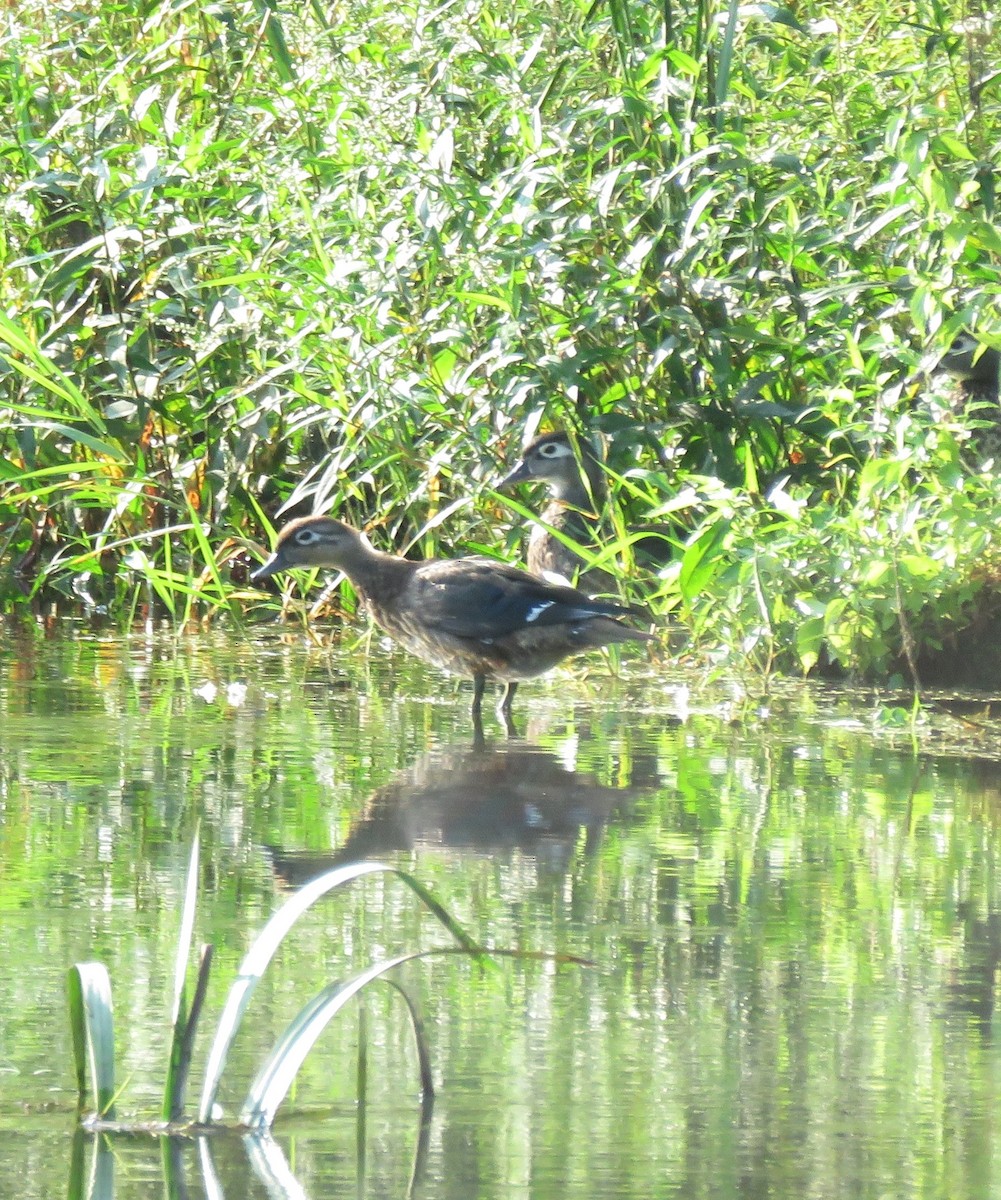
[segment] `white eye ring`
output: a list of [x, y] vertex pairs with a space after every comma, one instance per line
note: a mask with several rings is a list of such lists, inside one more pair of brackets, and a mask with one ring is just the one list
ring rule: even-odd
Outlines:
[[319, 535], [315, 530], [308, 528], [298, 530], [294, 536], [296, 542], [301, 546], [305, 546], [319, 540]]

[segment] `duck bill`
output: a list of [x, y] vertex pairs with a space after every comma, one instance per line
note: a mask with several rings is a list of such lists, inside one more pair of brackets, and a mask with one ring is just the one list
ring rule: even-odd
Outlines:
[[275, 574], [284, 569], [280, 554], [276, 553], [250, 574], [250, 583], [260, 583], [274, 576]]
[[495, 491], [505, 491], [519, 484], [530, 481], [534, 478], [531, 470], [523, 459], [515, 465], [510, 473], [495, 484]]

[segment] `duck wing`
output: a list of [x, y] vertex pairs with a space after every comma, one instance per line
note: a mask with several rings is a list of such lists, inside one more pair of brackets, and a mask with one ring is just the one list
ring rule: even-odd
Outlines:
[[411, 578], [409, 600], [419, 612], [425, 627], [454, 636], [490, 642], [523, 630], [548, 626], [572, 624], [600, 617], [623, 617], [634, 611], [612, 602], [594, 599], [572, 587], [553, 585], [538, 577], [507, 564], [483, 557], [470, 557], [464, 559], [428, 562], [421, 565]]

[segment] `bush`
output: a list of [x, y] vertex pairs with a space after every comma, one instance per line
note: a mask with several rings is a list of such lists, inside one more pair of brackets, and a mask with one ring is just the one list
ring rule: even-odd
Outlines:
[[690, 545], [682, 590], [661, 580], [662, 602], [683, 612], [694, 635], [772, 665], [809, 667], [821, 654], [818, 629], [836, 662], [875, 674], [966, 620], [991, 582], [973, 556], [990, 552], [990, 478], [960, 470], [955, 450], [915, 415], [930, 365], [961, 328], [996, 344], [999, 237], [994, 225], [998, 102], [990, 21], [923, 1], [908, 20], [873, 2], [844, 11], [705, 5], [518, 6], [502, 15], [480, 2], [433, 15], [411, 6], [355, 5], [329, 27], [320, 7], [279, 9], [256, 0], [212, 6], [185, 4], [20, 6], [2, 39], [4, 221], [0, 388], [0, 522], [12, 572], [0, 580], [8, 604], [59, 595], [122, 618], [164, 606], [179, 620], [236, 605], [244, 554], [278, 515], [320, 506], [381, 530], [383, 544], [447, 554], [473, 545], [510, 553], [514, 542], [489, 486], [500, 460], [538, 420], [581, 426], [605, 438], [622, 518], [632, 523], [672, 508]]

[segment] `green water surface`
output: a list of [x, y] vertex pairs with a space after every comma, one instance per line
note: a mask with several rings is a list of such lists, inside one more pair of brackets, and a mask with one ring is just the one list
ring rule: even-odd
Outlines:
[[[558, 966], [545, 957], [498, 960], [494, 971], [451, 956], [413, 963], [401, 977], [423, 1007], [438, 1093], [423, 1130], [413, 1034], [392, 989], [373, 989], [366, 1007], [367, 1093], [358, 1103], [358, 1008], [336, 1019], [311, 1055], [264, 1151], [229, 1135], [172, 1147], [173, 1195], [243, 1197], [278, 1195], [573, 1200], [668, 1197], [1001, 1197], [1001, 1045], [995, 1005], [1001, 951], [1000, 746], [990, 712], [923, 718], [913, 739], [873, 696], [814, 687], [707, 683], [628, 658], [614, 678], [602, 659], [522, 688], [516, 712], [525, 737], [507, 742], [490, 719], [486, 749], [471, 747], [467, 690], [381, 647], [309, 648], [298, 633], [260, 632], [179, 639], [158, 630], [123, 638], [79, 627], [7, 626], [0, 654], [0, 1196], [67, 1195], [76, 1123], [64, 973], [72, 962], [98, 958], [111, 972], [116, 1010], [120, 1117], [154, 1117], [159, 1110], [179, 913], [191, 836], [200, 824], [203, 852], [198, 938], [217, 948], [206, 1022], [210, 1026], [251, 937], [297, 884], [334, 863], [370, 856], [413, 870], [475, 937], [488, 945], [581, 955], [593, 966]], [[319, 987], [381, 956], [449, 941], [398, 883], [377, 877], [329, 898], [297, 930], [258, 990], [220, 1098], [232, 1118], [257, 1063], [290, 1017]], [[164, 1195], [164, 1149], [154, 1137], [87, 1139], [75, 1147], [96, 1196]], [[196, 1050], [195, 1107], [208, 1034]]]

